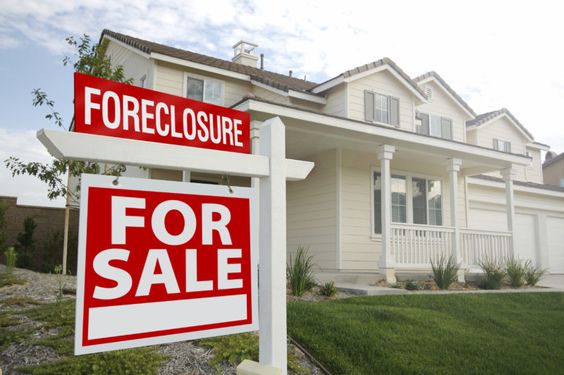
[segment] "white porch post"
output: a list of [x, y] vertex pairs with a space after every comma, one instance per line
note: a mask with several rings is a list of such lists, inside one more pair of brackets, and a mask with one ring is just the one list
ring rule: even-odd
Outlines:
[[395, 268], [395, 261], [392, 253], [391, 244], [391, 225], [392, 219], [391, 206], [391, 184], [390, 161], [393, 157], [395, 150], [394, 145], [379, 145], [378, 159], [380, 160], [381, 186], [381, 217], [382, 227], [381, 256], [379, 262], [379, 266], [388, 283], [396, 283]]
[[285, 129], [281, 120], [277, 117], [264, 122], [260, 128], [260, 154], [264, 155], [269, 157], [270, 177], [260, 179], [259, 187], [260, 194], [259, 267], [259, 320], [260, 324], [259, 345], [259, 360], [261, 364], [270, 366], [280, 369], [283, 375], [287, 375], [287, 333], [286, 310], [286, 177], [285, 150]]
[[507, 223], [507, 227], [509, 232], [511, 232], [510, 251], [511, 255], [514, 255], [514, 233], [513, 235], [515, 213], [514, 210], [514, 199], [513, 184], [514, 172], [513, 168], [509, 167], [501, 171], [503, 178], [505, 181], [506, 201]]
[[464, 277], [465, 265], [461, 255], [460, 237], [460, 233], [458, 221], [457, 203], [458, 197], [458, 174], [462, 161], [459, 159], [451, 158], [448, 165], [450, 192], [450, 224], [454, 229], [454, 233], [452, 241], [453, 253], [455, 260], [459, 267], [458, 276], [458, 282], [464, 282]]

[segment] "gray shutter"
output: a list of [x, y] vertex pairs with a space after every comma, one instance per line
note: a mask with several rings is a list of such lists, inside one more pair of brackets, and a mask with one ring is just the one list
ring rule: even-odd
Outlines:
[[417, 132], [420, 134], [429, 135], [429, 115], [424, 113], [417, 113], [417, 118], [421, 121], [421, 125], [418, 127]]
[[393, 97], [389, 97], [389, 107], [390, 125], [397, 126], [399, 125], [399, 99]]
[[452, 139], [452, 120], [451, 120], [447, 118], [441, 118], [441, 132], [442, 138], [448, 139]]
[[365, 112], [365, 120], [370, 122], [374, 121], [374, 93], [367, 91], [364, 92]]
[[504, 146], [505, 152], [511, 153], [511, 143], [507, 141], [505, 143], [504, 141]]
[[498, 145], [497, 139], [495, 137], [493, 140], [493, 149], [495, 150], [499, 150]]

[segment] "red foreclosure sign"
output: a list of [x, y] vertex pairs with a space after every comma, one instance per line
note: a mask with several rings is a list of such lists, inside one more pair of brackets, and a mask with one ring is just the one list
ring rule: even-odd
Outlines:
[[114, 185], [115, 178], [107, 176], [82, 175], [79, 259], [78, 267], [75, 354], [81, 354], [257, 330], [256, 261], [254, 250], [256, 218], [252, 189], [234, 187], [231, 194], [227, 187], [141, 179], [122, 178]]
[[75, 73], [75, 132], [132, 139], [243, 153], [250, 153], [250, 117], [248, 113], [142, 88], [78, 73]]

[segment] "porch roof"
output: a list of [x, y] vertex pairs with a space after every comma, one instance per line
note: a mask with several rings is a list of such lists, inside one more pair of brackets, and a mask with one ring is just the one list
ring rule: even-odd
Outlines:
[[251, 112], [256, 120], [265, 120], [274, 116], [280, 116], [287, 127], [287, 152], [289, 156], [296, 158], [304, 158], [316, 153], [331, 149], [340, 148], [377, 153], [376, 146], [383, 144], [392, 144], [404, 157], [417, 161], [425, 160], [430, 163], [447, 164], [448, 158], [457, 158], [462, 160], [462, 172], [466, 175], [473, 175], [506, 168], [516, 165], [521, 166], [526, 166], [530, 164], [531, 158], [524, 155], [503, 152], [476, 145], [424, 135], [388, 126], [372, 124], [360, 121], [297, 108], [256, 98], [246, 98], [232, 106], [236, 109]]

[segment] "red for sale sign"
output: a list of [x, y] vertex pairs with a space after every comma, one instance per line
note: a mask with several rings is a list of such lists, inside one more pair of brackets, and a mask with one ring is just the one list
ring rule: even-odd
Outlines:
[[78, 73], [74, 73], [75, 115], [75, 132], [187, 146], [242, 153], [250, 153], [250, 117], [249, 113], [151, 90]]
[[117, 181], [112, 176], [82, 175], [80, 231], [78, 264], [75, 354], [82, 354], [257, 330], [256, 246], [256, 220], [254, 192], [248, 188], [233, 187], [231, 193], [228, 187], [120, 177]]

